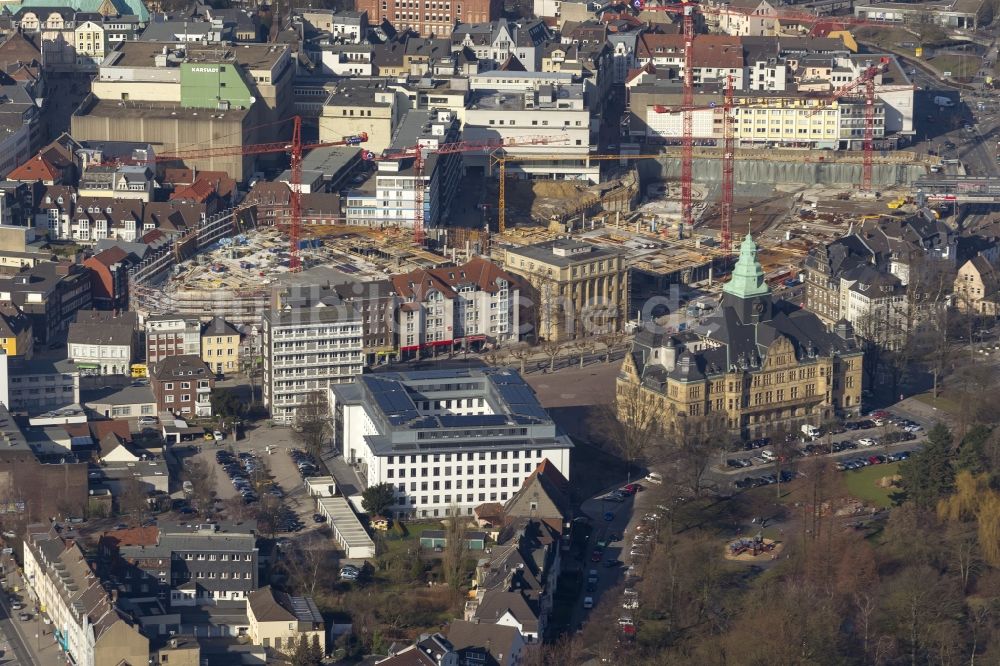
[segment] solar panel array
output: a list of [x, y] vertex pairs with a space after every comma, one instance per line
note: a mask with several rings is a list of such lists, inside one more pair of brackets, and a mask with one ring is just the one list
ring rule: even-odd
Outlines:
[[396, 381], [383, 379], [373, 376], [363, 376], [361, 377], [379, 409], [384, 413], [392, 425], [400, 425], [416, 419], [420, 416], [403, 385]]
[[510, 371], [491, 374], [490, 377], [512, 414], [544, 420], [549, 418], [547, 413], [538, 401], [534, 393], [519, 374]]

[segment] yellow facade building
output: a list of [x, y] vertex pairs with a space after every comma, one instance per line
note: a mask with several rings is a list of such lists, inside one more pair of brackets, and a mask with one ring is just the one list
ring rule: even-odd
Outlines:
[[787, 302], [774, 300], [756, 256], [756, 245], [749, 235], [744, 241], [731, 280], [725, 285], [718, 312], [701, 327], [675, 334], [646, 328], [638, 333], [618, 379], [619, 409], [630, 408], [636, 400], [622, 399], [637, 392], [643, 405], [653, 400], [667, 430], [682, 433], [691, 419], [718, 418], [733, 436], [760, 437], [780, 428], [788, 432], [797, 432], [803, 424], [819, 425], [834, 418], [853, 416], [861, 410], [862, 354], [849, 323], [841, 319], [830, 329], [815, 315]]
[[201, 353], [202, 359], [216, 374], [223, 374], [235, 372], [239, 369], [240, 332], [231, 324], [221, 317], [215, 317], [212, 321], [203, 327], [201, 333]]
[[14, 304], [0, 304], [0, 347], [7, 356], [20, 356], [30, 359], [33, 353], [33, 331], [30, 318], [22, 312]]

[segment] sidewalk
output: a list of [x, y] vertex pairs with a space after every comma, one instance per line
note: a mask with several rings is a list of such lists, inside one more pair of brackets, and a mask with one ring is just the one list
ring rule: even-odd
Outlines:
[[[25, 607], [23, 611], [12, 611], [8, 600], [4, 599], [3, 606], [10, 618], [10, 625], [16, 635], [16, 641], [19, 641], [27, 652], [32, 664], [40, 666], [65, 666], [66, 657], [56, 643], [53, 633], [53, 624], [45, 625], [42, 620], [42, 615], [35, 606], [34, 597], [31, 591], [27, 589], [19, 571], [7, 573], [8, 589], [12, 590], [16, 585], [20, 590], [19, 594]], [[28, 612], [32, 614], [32, 620], [22, 621], [17, 618], [21, 612]], [[8, 636], [8, 641], [15, 641], [15, 636]], [[14, 653], [18, 652], [15, 646]]]

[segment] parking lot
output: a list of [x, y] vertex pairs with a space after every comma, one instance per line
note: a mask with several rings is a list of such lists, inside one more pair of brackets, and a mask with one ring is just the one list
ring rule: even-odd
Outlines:
[[[803, 435], [791, 437], [794, 459], [782, 461], [790, 466], [797, 460], [819, 456], [829, 459], [841, 470], [852, 469], [906, 459], [914, 449], [920, 448], [925, 434], [924, 426], [914, 420], [880, 410], [859, 421], [849, 422], [829, 433], [821, 432], [816, 437], [808, 438]], [[713, 471], [734, 488], [743, 489], [776, 483], [777, 449], [769, 437], [744, 442], [742, 454], [727, 453]], [[785, 482], [795, 477], [795, 472], [784, 470], [780, 481]]]

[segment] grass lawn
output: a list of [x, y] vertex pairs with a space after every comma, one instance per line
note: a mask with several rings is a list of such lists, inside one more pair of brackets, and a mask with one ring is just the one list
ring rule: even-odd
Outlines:
[[959, 404], [942, 393], [935, 399], [930, 391], [925, 393], [914, 396], [917, 400], [948, 414], [953, 416], [957, 415], [961, 412], [961, 408]]
[[855, 497], [864, 501], [886, 508], [891, 506], [890, 494], [895, 491], [891, 488], [881, 488], [876, 484], [881, 477], [897, 475], [900, 463], [896, 463], [874, 465], [855, 470], [850, 470], [843, 472], [846, 476], [846, 484], [849, 492]]
[[382, 537], [387, 553], [395, 554], [396, 552], [403, 551], [413, 548], [419, 549], [419, 540], [422, 533], [426, 530], [440, 530], [445, 529], [438, 519], [437, 521], [404, 522], [407, 532], [405, 537], [401, 536], [393, 529], [388, 530]]
[[971, 77], [979, 70], [980, 58], [975, 56], [965, 56], [950, 54], [944, 54], [928, 60], [928, 62], [943, 72], [951, 72], [952, 77]]

